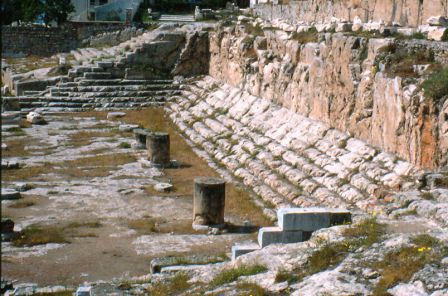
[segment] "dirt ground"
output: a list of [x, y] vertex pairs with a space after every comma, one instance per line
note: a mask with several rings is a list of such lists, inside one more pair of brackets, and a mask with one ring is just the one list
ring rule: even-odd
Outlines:
[[[15, 231], [39, 228], [38, 239], [42, 241], [33, 246], [2, 243], [2, 278], [24, 282], [33, 282], [40, 285], [71, 284], [148, 274], [151, 258], [171, 255], [216, 254], [230, 253], [231, 244], [254, 239], [254, 233], [237, 231], [219, 235], [197, 233], [191, 229], [193, 180], [197, 176], [217, 176], [216, 172], [209, 167], [206, 162], [197, 156], [166, 118], [162, 108], [151, 108], [139, 111], [128, 111], [125, 117], [112, 121], [106, 120], [107, 112], [97, 112], [47, 115], [48, 125], [35, 126], [3, 132], [2, 143], [9, 145], [2, 159], [21, 162], [22, 168], [15, 170], [2, 170], [2, 186], [12, 188], [18, 182], [27, 182], [33, 188], [22, 193], [22, 199], [11, 201], [2, 201], [2, 217], [11, 218], [16, 224]], [[123, 123], [134, 123], [154, 131], [168, 131], [171, 138], [171, 156], [183, 164], [182, 168], [161, 170], [151, 167], [146, 160], [146, 151], [128, 148], [134, 142], [132, 133], [119, 131], [118, 126]], [[269, 223], [260, 210], [251, 202], [248, 191], [227, 183], [226, 194], [226, 221], [236, 226], [251, 225], [248, 229], [254, 230]], [[171, 181], [175, 189], [168, 193], [158, 193], [152, 187], [160, 181]], [[45, 244], [42, 238], [48, 238]]]

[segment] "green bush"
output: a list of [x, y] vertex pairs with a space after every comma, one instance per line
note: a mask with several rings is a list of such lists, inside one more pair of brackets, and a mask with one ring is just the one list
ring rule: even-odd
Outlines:
[[119, 148], [127, 149], [131, 148], [131, 145], [129, 143], [125, 142], [121, 142], [119, 145]]
[[439, 100], [444, 97], [448, 95], [448, 68], [444, 68], [431, 74], [426, 81], [423, 82], [422, 86], [426, 97], [430, 97], [435, 100]]

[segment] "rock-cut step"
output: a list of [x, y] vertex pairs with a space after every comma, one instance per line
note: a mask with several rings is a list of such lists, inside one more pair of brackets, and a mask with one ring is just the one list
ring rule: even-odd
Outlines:
[[112, 92], [106, 91], [101, 91], [79, 92], [67, 92], [56, 90], [51, 90], [51, 96], [66, 97], [70, 98], [74, 97], [97, 98], [105, 98], [128, 97], [141, 97], [164, 96], [169, 96], [179, 94], [179, 91], [173, 90], [160, 90], [138, 91], [116, 91]]
[[117, 79], [101, 79], [100, 78], [96, 79], [83, 80], [73, 83], [63, 83], [59, 85], [62, 86], [78, 86], [76, 85], [83, 86], [95, 86], [118, 85], [145, 85], [168, 84], [172, 84], [173, 80], [139, 80]]
[[195, 20], [193, 15], [173, 15], [163, 14], [159, 19], [159, 21], [174, 22], [194, 22]]
[[112, 74], [109, 72], [85, 72], [83, 76], [85, 80], [86, 79], [107, 79], [112, 77]]

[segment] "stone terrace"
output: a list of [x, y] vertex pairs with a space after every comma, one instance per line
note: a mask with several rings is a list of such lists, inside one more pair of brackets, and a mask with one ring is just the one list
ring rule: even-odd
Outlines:
[[[401, 160], [391, 154], [380, 151], [349, 135], [283, 108], [277, 106], [267, 100], [258, 98], [240, 90], [207, 77], [184, 86], [180, 97], [168, 107], [171, 113], [170, 117], [193, 143], [205, 150], [214, 161], [228, 169], [246, 185], [252, 188], [270, 208], [325, 206], [334, 208], [361, 209], [367, 211], [379, 211], [387, 213], [404, 206], [393, 202], [395, 192], [413, 190], [419, 185], [418, 179], [423, 172], [411, 164]], [[440, 210], [447, 205], [442, 199], [434, 202], [439, 210], [423, 216], [430, 217], [432, 213], [438, 221], [446, 221], [446, 211]]]

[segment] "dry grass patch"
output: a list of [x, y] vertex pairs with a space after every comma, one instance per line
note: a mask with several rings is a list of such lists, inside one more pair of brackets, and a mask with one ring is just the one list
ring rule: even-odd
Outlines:
[[92, 221], [80, 222], [74, 221], [76, 222], [72, 222], [67, 225], [66, 228], [97, 228], [102, 227], [102, 224], [98, 221]]
[[19, 127], [22, 128], [28, 128], [32, 127], [32, 124], [26, 120], [25, 119], [21, 119], [19, 122]]
[[69, 117], [78, 117], [82, 118], [87, 117], [93, 117], [99, 120], [106, 120], [107, 118], [107, 111], [86, 111], [84, 112], [80, 112], [78, 113], [74, 112], [68, 113], [64, 113]]
[[6, 60], [8, 64], [12, 66], [12, 67], [16, 73], [23, 73], [43, 68], [54, 67], [58, 66], [59, 62], [58, 58], [54, 57], [49, 57], [45, 58], [38, 56], [32, 55], [27, 57], [19, 58], [7, 58]]
[[26, 181], [39, 176], [46, 173], [52, 172], [54, 169], [53, 165], [49, 163], [45, 163], [39, 166], [34, 166], [23, 168], [12, 170], [2, 170], [2, 181], [12, 182], [15, 181]]
[[407, 246], [395, 251], [390, 252], [386, 254], [383, 260], [373, 263], [371, 267], [379, 272], [382, 276], [380, 280], [374, 289], [372, 295], [377, 296], [389, 295], [386, 291], [400, 282], [407, 282], [410, 280], [414, 273], [421, 269], [427, 264], [436, 263], [448, 255], [448, 247], [444, 246], [436, 239], [427, 234], [423, 234], [415, 237], [412, 241], [414, 246]]
[[343, 235], [351, 240], [354, 240], [353, 245], [359, 246], [363, 245], [364, 246], [370, 246], [375, 243], [379, 241], [381, 236], [385, 233], [385, 225], [378, 223], [376, 217], [372, 217], [363, 220], [360, 223], [351, 225], [350, 227], [344, 230]]
[[37, 199], [34, 197], [29, 197], [27, 196], [9, 205], [8, 208], [18, 209], [25, 208], [33, 206], [37, 203]]
[[103, 226], [99, 221], [93, 221], [79, 222], [75, 221], [68, 224], [63, 227], [63, 231], [65, 235], [70, 237], [87, 238], [91, 238], [98, 237], [98, 235], [92, 232], [83, 232], [87, 229], [91, 231], [93, 229], [97, 229]]
[[167, 282], [160, 281], [152, 285], [148, 290], [150, 293], [150, 295], [157, 296], [165, 296], [178, 295], [187, 290], [192, 286], [188, 282], [188, 275], [184, 273], [178, 273]]
[[67, 161], [60, 164], [64, 164], [70, 167], [76, 166], [77, 167], [90, 166], [88, 167], [97, 166], [117, 166], [136, 161], [136, 156], [125, 153], [118, 153], [111, 155], [103, 155], [80, 158], [73, 160]]
[[51, 226], [31, 225], [22, 230], [19, 237], [13, 241], [13, 245], [19, 247], [40, 245], [50, 243], [71, 243], [66, 237], [97, 237], [97, 235], [91, 232], [83, 233], [82, 231], [86, 229], [95, 229], [103, 226], [97, 221], [88, 221], [86, 222], [72, 222], [62, 226]]
[[159, 230], [156, 224], [157, 224], [157, 220], [152, 218], [144, 218], [142, 219], [130, 220], [128, 223], [128, 227], [135, 230], [141, 234], [149, 234], [159, 232]]
[[102, 177], [108, 176], [112, 170], [116, 170], [121, 165], [136, 161], [136, 156], [127, 154], [121, 153], [120, 154], [106, 155], [101, 155], [81, 158], [67, 161], [63, 163], [54, 164], [60, 166], [55, 172], [55, 173], [77, 178]]
[[44, 227], [36, 225], [32, 225], [27, 227], [20, 232], [20, 236], [16, 239], [12, 241], [12, 244], [17, 247], [32, 246], [50, 243], [68, 243], [63, 232], [63, 229], [57, 227], [49, 226]]
[[47, 179], [41, 175], [52, 173], [74, 178], [83, 178], [104, 177], [109, 175], [111, 171], [118, 169], [118, 166], [136, 161], [136, 157], [134, 155], [119, 153], [120, 154], [106, 155], [101, 155], [81, 158], [58, 163], [45, 163], [40, 166], [35, 166], [14, 170], [2, 170], [2, 181], [26, 181], [37, 178], [43, 181]]
[[244, 282], [246, 283], [239, 283], [235, 286], [239, 291], [238, 290], [238, 295], [245, 296], [262, 296], [269, 295], [265, 289], [258, 285], [254, 283], [248, 283]]
[[376, 217], [371, 217], [351, 226], [344, 230], [343, 236], [347, 239], [343, 241], [333, 242], [324, 241], [320, 248], [313, 252], [305, 265], [298, 270], [295, 270], [291, 272], [279, 271], [276, 277], [276, 282], [288, 281], [290, 283], [300, 282], [304, 277], [335, 267], [347, 257], [352, 252], [363, 246], [364, 247], [368, 247], [375, 243], [380, 241], [381, 236], [385, 233], [385, 226], [377, 222]]
[[69, 135], [69, 139], [67, 143], [67, 145], [75, 147], [80, 147], [87, 146], [91, 144], [95, 138], [111, 138], [116, 137], [122, 135], [122, 133], [117, 130], [92, 131], [87, 131], [83, 130], [76, 133]]
[[8, 147], [6, 150], [2, 149], [1, 156], [2, 154], [2, 158], [7, 157], [22, 157], [27, 156], [29, 155], [29, 151], [25, 150], [26, 145], [28, 141], [28, 139], [19, 139], [15, 140], [5, 141], [4, 142]]
[[242, 265], [244, 266], [237, 267], [230, 269], [224, 270], [215, 277], [211, 283], [211, 285], [215, 287], [219, 286], [236, 281], [240, 276], [248, 276], [257, 274], [262, 273], [267, 271], [266, 267], [262, 265], [256, 265], [246, 266]]

